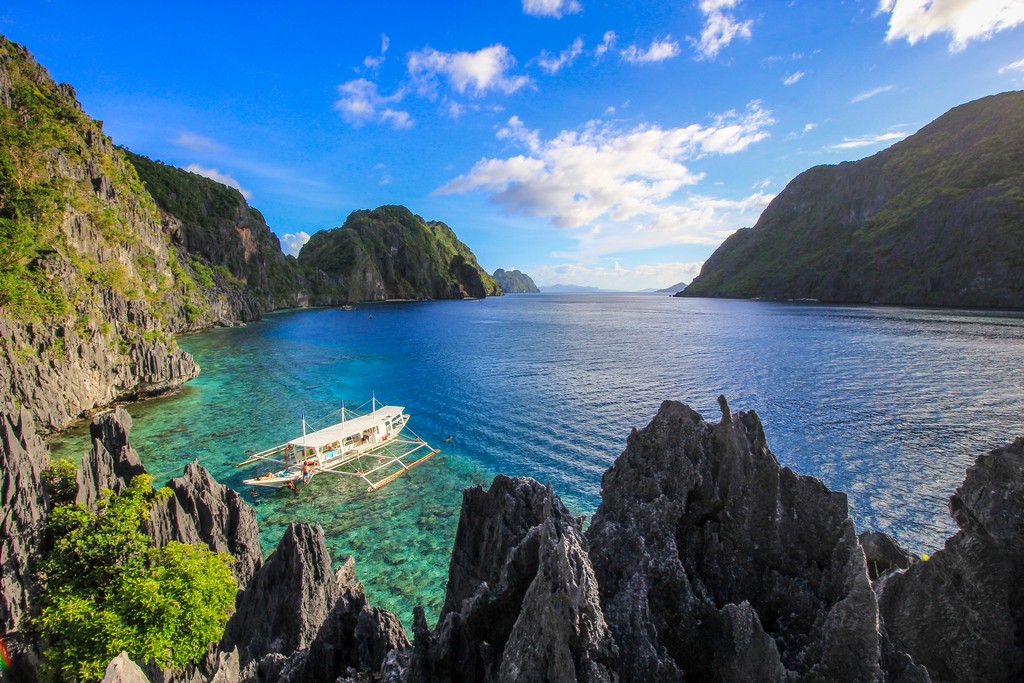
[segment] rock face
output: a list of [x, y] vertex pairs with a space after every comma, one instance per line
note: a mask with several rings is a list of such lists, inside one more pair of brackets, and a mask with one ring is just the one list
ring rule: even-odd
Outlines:
[[[26, 409], [14, 415], [5, 413], [0, 416], [0, 629], [11, 661], [7, 673], [12, 680], [33, 681], [38, 664], [38, 653], [33, 639], [25, 634], [31, 617], [36, 613], [35, 596], [36, 589], [33, 562], [40, 539], [48, 504], [42, 480], [42, 471], [49, 457], [47, 448], [36, 434], [31, 415]], [[5, 676], [0, 670], [0, 680]]]
[[548, 680], [606, 681], [614, 679], [603, 663], [615, 649], [601, 614], [594, 577], [587, 560], [587, 544], [579, 523], [550, 491], [531, 479], [497, 476], [488, 492], [478, 488], [466, 489], [450, 569], [445, 601], [436, 630], [429, 632], [421, 610], [416, 612], [415, 645], [404, 674], [407, 681]]
[[722, 398], [722, 421], [714, 426], [683, 404], [666, 401], [651, 424], [630, 436], [626, 450], [602, 479], [602, 502], [589, 529], [590, 557], [601, 591], [601, 607], [621, 653], [614, 666], [623, 681], [674, 680], [878, 680], [881, 675], [876, 603], [843, 494], [830, 492], [818, 481], [781, 467], [769, 449], [755, 412], [732, 414]]
[[763, 212], [756, 225], [736, 232], [705, 262], [700, 274], [680, 296], [750, 297], [943, 306], [1024, 307], [1024, 155], [1024, 91], [991, 96], [954, 108], [912, 136], [879, 153], [857, 162], [812, 168], [793, 179]]
[[159, 546], [173, 540], [190, 544], [202, 544], [217, 552], [226, 552], [234, 557], [233, 573], [240, 591], [244, 590], [263, 563], [256, 512], [237, 492], [217, 482], [196, 460], [186, 465], [185, 474], [166, 483], [174, 495], [170, 498], [159, 502], [153, 509], [151, 515], [152, 523], [149, 531]]
[[495, 280], [506, 294], [515, 293], [539, 293], [540, 291], [530, 276], [518, 270], [507, 271], [503, 269], [499, 268], [492, 274]]
[[129, 435], [132, 425], [132, 418], [122, 406], [117, 406], [114, 410], [94, 418], [90, 425], [90, 434], [93, 446], [90, 452], [85, 455], [77, 476], [78, 490], [77, 501], [91, 507], [101, 498], [101, 489], [110, 489], [116, 493], [126, 488], [134, 477], [146, 472], [137, 452], [129, 444]]
[[323, 272], [313, 283], [316, 299], [322, 303], [395, 299], [446, 299], [479, 298], [501, 294], [501, 290], [493, 278], [481, 269], [474, 254], [445, 223], [424, 220], [403, 206], [383, 206], [371, 211], [353, 211], [342, 227], [315, 233], [299, 252], [298, 262], [308, 270]]
[[237, 647], [243, 680], [333, 681], [348, 667], [378, 671], [388, 650], [409, 645], [397, 619], [389, 613], [368, 606], [361, 588], [355, 583], [351, 566], [344, 567], [334, 575], [321, 527], [304, 524], [291, 524], [274, 552], [239, 597], [236, 612], [228, 623], [220, 649], [225, 652]]
[[878, 588], [880, 610], [888, 636], [895, 648], [908, 654], [917, 663], [926, 667], [934, 681], [986, 680], [1024, 680], [1024, 581], [1024, 437], [1010, 444], [981, 457], [967, 472], [964, 482], [949, 501], [949, 511], [961, 529], [927, 561], [917, 563], [906, 570], [883, 578]]

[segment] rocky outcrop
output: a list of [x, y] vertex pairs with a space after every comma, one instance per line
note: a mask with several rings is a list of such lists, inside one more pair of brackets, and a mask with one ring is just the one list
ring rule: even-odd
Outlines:
[[552, 492], [531, 479], [497, 476], [488, 492], [478, 488], [466, 489], [450, 567], [445, 602], [435, 631], [429, 632], [421, 609], [415, 613], [415, 644], [404, 675], [406, 681], [547, 680], [605, 681], [614, 679], [603, 663], [615, 649], [598, 604], [596, 583], [587, 559], [587, 542], [580, 529], [581, 521], [572, 517]]
[[1024, 204], [1020, 199], [1024, 190], [1024, 92], [1016, 91], [986, 97], [954, 108], [903, 141], [860, 161], [811, 168], [793, 179], [770, 203], [753, 228], [742, 228], [727, 239], [703, 265], [700, 274], [679, 296], [702, 296], [789, 299], [917, 305], [1024, 308]]
[[93, 448], [84, 457], [77, 475], [78, 490], [77, 501], [91, 507], [101, 498], [103, 489], [109, 489], [117, 493], [126, 488], [134, 477], [146, 472], [137, 453], [128, 441], [133, 420], [123, 407], [117, 406], [112, 411], [95, 417], [89, 427]]
[[167, 485], [174, 495], [157, 503], [151, 513], [150, 533], [160, 546], [172, 540], [190, 544], [205, 545], [214, 551], [228, 553], [234, 557], [233, 572], [240, 591], [245, 589], [255, 573], [262, 565], [263, 559], [255, 510], [234, 490], [217, 482], [196, 460], [187, 465], [183, 476], [170, 480]]
[[446, 299], [479, 298], [501, 294], [501, 289], [492, 277], [480, 268], [472, 251], [460, 241], [448, 225], [435, 221], [426, 221], [403, 206], [383, 206], [371, 211], [354, 211], [342, 227], [315, 233], [299, 252], [298, 261], [308, 272], [321, 271], [313, 280], [314, 296], [322, 304], [391, 299]]
[[387, 653], [394, 648], [407, 646], [408, 642], [396, 617], [382, 610], [368, 607], [361, 587], [355, 583], [352, 565], [345, 565], [335, 574], [332, 570], [322, 528], [305, 524], [290, 524], [274, 552], [239, 597], [236, 612], [228, 623], [220, 650], [225, 651], [238, 647], [242, 680], [333, 681], [349, 667], [363, 671], [379, 669]]
[[883, 577], [878, 586], [879, 605], [885, 629], [895, 648], [925, 667], [935, 681], [988, 680], [1024, 680], [1024, 560], [1024, 437], [978, 458], [949, 502], [949, 510], [960, 530], [926, 561], [918, 562], [905, 571]]
[[512, 270], [508, 271], [498, 268], [492, 275], [505, 294], [516, 293], [539, 293], [540, 291], [530, 276], [518, 270]]
[[858, 536], [858, 540], [865, 555], [870, 579], [874, 581], [887, 571], [898, 569], [906, 569], [918, 559], [901, 546], [889, 535], [875, 531], [866, 531]]
[[602, 501], [588, 532], [591, 561], [601, 589], [601, 608], [621, 652], [614, 667], [623, 681], [674, 680], [876, 680], [881, 678], [877, 607], [843, 493], [830, 492], [818, 481], [781, 467], [768, 447], [755, 412], [731, 413], [722, 397], [722, 421], [711, 425], [685, 405], [666, 401], [650, 425], [629, 437], [627, 448], [602, 478]]
[[150, 679], [145, 673], [141, 667], [132, 660], [126, 652], [123, 651], [109, 663], [105, 670], [101, 683], [150, 683]]
[[[49, 458], [48, 450], [36, 433], [30, 412], [23, 410], [16, 414], [0, 414], [0, 627], [10, 660], [6, 673], [12, 680], [33, 681], [38, 664], [38, 654], [34, 639], [26, 634], [30, 620], [36, 613], [36, 589], [34, 559], [41, 538], [47, 507], [47, 499], [42, 480], [42, 472]], [[0, 680], [5, 675], [0, 666]]]

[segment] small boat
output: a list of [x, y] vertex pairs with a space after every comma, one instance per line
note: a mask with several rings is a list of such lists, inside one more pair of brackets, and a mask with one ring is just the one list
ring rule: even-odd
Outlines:
[[[261, 463], [272, 465], [264, 474], [243, 480], [246, 486], [276, 488], [306, 483], [315, 475], [325, 473], [359, 477], [368, 484], [367, 492], [377, 490], [439, 452], [417, 436], [411, 439], [400, 436], [410, 420], [403, 407], [384, 405], [372, 398], [369, 412], [363, 414], [341, 407], [341, 421], [316, 431], [308, 431], [306, 419], [302, 416], [302, 435], [277, 446], [254, 453], [236, 466], [240, 467]], [[408, 461], [416, 453], [417, 460]]]

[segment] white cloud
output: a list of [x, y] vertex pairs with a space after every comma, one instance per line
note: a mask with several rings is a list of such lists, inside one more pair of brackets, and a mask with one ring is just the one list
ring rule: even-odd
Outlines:
[[281, 236], [280, 239], [282, 246], [282, 251], [286, 254], [297, 256], [303, 245], [310, 239], [310, 235], [303, 231], [295, 233], [289, 233]]
[[381, 51], [379, 56], [367, 56], [364, 60], [363, 64], [368, 69], [374, 70], [380, 67], [386, 59], [386, 53], [390, 45], [390, 39], [386, 34], [382, 33], [381, 36]]
[[889, 14], [889, 26], [886, 36], [888, 43], [905, 37], [911, 45], [936, 33], [947, 33], [952, 37], [948, 48], [952, 52], [962, 51], [971, 40], [987, 40], [997, 32], [1009, 29], [1024, 23], [1024, 4], [1019, 0], [879, 0], [877, 12]]
[[880, 134], [863, 136], [856, 138], [844, 138], [843, 142], [828, 146], [830, 149], [841, 150], [865, 147], [883, 143], [895, 142], [905, 138], [909, 135], [904, 132], [890, 132]]
[[334, 105], [334, 109], [339, 112], [345, 120], [358, 127], [366, 123], [381, 123], [391, 125], [394, 129], [410, 128], [413, 122], [408, 112], [394, 109], [388, 105], [402, 99], [403, 93], [399, 92], [394, 95], [385, 97], [379, 93], [376, 84], [366, 79], [360, 78], [338, 86], [339, 98]]
[[601, 57], [607, 52], [613, 48], [617, 41], [617, 35], [615, 31], [608, 30], [603, 36], [602, 42], [596, 47], [594, 53], [597, 58]]
[[859, 103], [883, 93], [892, 91], [895, 87], [892, 85], [887, 85], [862, 92], [854, 96], [850, 101], [851, 104]]
[[224, 146], [210, 138], [190, 131], [182, 131], [173, 141], [174, 144], [197, 152], [220, 152], [226, 149]]
[[698, 58], [713, 59], [722, 49], [726, 47], [736, 38], [750, 39], [752, 35], [752, 20], [740, 21], [732, 14], [725, 11], [739, 6], [739, 0], [701, 0], [698, 7], [704, 16], [704, 23], [699, 40], [690, 38], [691, 42], [698, 52]]
[[570, 47], [560, 52], [557, 56], [544, 51], [535, 59], [538, 65], [550, 74], [556, 73], [563, 68], [572, 64], [575, 59], [583, 52], [584, 40], [579, 36], [574, 41]]
[[803, 128], [803, 133], [805, 134], [813, 130], [817, 127], [816, 123], [810, 122], [812, 123], [807, 123]]
[[783, 84], [787, 86], [793, 85], [800, 81], [806, 74], [801, 71], [797, 71], [789, 75], [783, 80]]
[[765, 129], [774, 123], [770, 113], [753, 101], [743, 113], [731, 111], [714, 118], [712, 125], [666, 129], [649, 125], [621, 131], [608, 122], [592, 121], [577, 130], [565, 130], [547, 141], [513, 116], [497, 137], [520, 144], [526, 152], [505, 158], [486, 158], [435, 191], [440, 194], [484, 191], [510, 212], [549, 217], [555, 225], [573, 230], [583, 253], [602, 254], [682, 243], [715, 243], [736, 228], [730, 218], [760, 210], [767, 196], [760, 193], [737, 201], [695, 196], [682, 205], [672, 198], [679, 189], [699, 183], [704, 174], [692, 171], [686, 163], [706, 155], [736, 153], [769, 136]]
[[999, 75], [1004, 75], [1008, 73], [1017, 72], [1024, 72], [1024, 58], [1015, 62], [1002, 67], [998, 71]]
[[248, 202], [252, 197], [252, 193], [248, 190], [243, 188], [235, 178], [216, 169], [211, 169], [202, 167], [196, 164], [190, 164], [185, 169], [186, 171], [197, 174], [238, 190]]
[[660, 288], [668, 287], [678, 282], [690, 282], [699, 272], [703, 262], [677, 262], [646, 264], [626, 268], [617, 260], [609, 264], [589, 264], [573, 263], [533, 266], [527, 270], [533, 280], [540, 286], [550, 286], [556, 284], [571, 284], [627, 291], [638, 291], [647, 287]]
[[526, 14], [534, 16], [544, 16], [560, 18], [565, 15], [577, 13], [583, 10], [582, 5], [576, 0], [522, 0], [522, 4], [523, 10]]
[[622, 58], [629, 63], [650, 63], [663, 61], [678, 56], [681, 52], [679, 44], [668, 36], [660, 40], [653, 40], [648, 48], [644, 50], [633, 44], [621, 51]]
[[529, 77], [508, 73], [515, 67], [516, 61], [505, 45], [496, 44], [474, 52], [441, 52], [428, 47], [409, 54], [407, 65], [408, 71], [421, 94], [430, 97], [436, 96], [439, 77], [443, 76], [454, 90], [460, 94], [482, 95], [489, 91], [499, 91], [509, 95], [530, 83]]

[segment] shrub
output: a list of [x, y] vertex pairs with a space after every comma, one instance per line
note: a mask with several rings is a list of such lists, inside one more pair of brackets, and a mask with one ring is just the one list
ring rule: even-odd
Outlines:
[[230, 569], [232, 556], [172, 541], [160, 549], [153, 546], [152, 539], [140, 531], [154, 499], [171, 495], [168, 489], [153, 492], [149, 475], [139, 475], [117, 496], [107, 489], [95, 510], [79, 504], [56, 505], [47, 523], [53, 546], [42, 562], [47, 581], [37, 624], [50, 645], [45, 654], [45, 666], [60, 677], [85, 681], [101, 680], [107, 662], [123, 650], [133, 659], [153, 659], [163, 668], [196, 662], [222, 634], [233, 607], [237, 586]]

